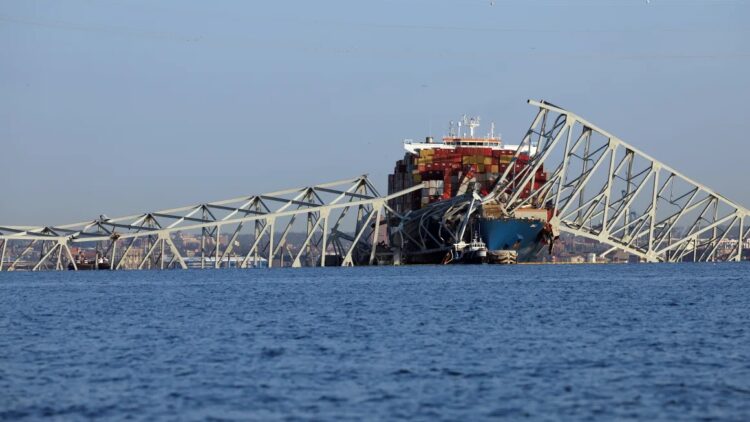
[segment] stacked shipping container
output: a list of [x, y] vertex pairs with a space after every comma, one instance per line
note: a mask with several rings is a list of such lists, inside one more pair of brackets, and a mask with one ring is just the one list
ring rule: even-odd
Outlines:
[[[481, 194], [485, 195], [491, 191], [499, 177], [512, 165], [509, 175], [520, 171], [528, 164], [529, 158], [527, 154], [520, 154], [514, 165], [512, 159], [516, 150], [479, 147], [445, 147], [436, 145], [436, 147], [417, 150], [417, 154], [406, 153], [402, 160], [397, 161], [394, 171], [388, 178], [388, 192], [393, 193], [421, 183], [425, 185], [420, 191], [393, 200], [388, 204], [398, 212], [414, 210], [439, 200], [450, 198], [463, 193], [473, 184]], [[540, 166], [534, 181], [534, 189], [538, 188], [546, 182], [546, 174]], [[527, 186], [520, 196], [527, 195], [531, 186]]]

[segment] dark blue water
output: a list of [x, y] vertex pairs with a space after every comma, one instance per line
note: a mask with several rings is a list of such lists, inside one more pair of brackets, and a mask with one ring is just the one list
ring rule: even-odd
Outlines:
[[35, 420], [49, 415], [61, 419], [107, 418], [194, 420], [365, 419], [478, 420], [495, 418], [561, 420], [637, 419], [646, 420], [703, 419], [750, 420], [750, 264], [630, 265], [430, 267], [71, 273], [0, 273], [0, 418]]

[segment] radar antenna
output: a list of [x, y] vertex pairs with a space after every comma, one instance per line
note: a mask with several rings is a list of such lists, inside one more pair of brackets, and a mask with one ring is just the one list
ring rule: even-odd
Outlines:
[[480, 118], [479, 116], [473, 117], [467, 117], [465, 114], [462, 118], [463, 124], [464, 126], [468, 126], [469, 128], [469, 137], [473, 138], [474, 136], [474, 131], [479, 125], [480, 127]]

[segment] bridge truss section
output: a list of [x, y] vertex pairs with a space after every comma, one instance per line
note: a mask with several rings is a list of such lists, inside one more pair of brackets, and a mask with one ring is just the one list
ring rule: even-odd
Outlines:
[[[726, 198], [713, 190], [670, 167], [577, 115], [547, 102], [528, 101], [539, 109], [528, 131], [516, 151], [513, 161], [499, 179], [489, 199], [500, 196], [508, 216], [521, 207], [532, 206], [554, 207], [556, 216], [553, 222], [561, 231], [596, 240], [612, 247], [601, 255], [621, 250], [650, 262], [711, 261], [739, 261], [750, 240], [748, 209]], [[549, 174], [547, 182], [536, 189], [532, 189], [537, 171], [542, 165]], [[519, 156], [530, 151], [528, 165], [516, 166]]]
[[437, 253], [445, 253], [451, 250], [454, 244], [463, 240], [471, 217], [478, 209], [483, 199], [475, 192], [471, 191], [446, 200], [440, 201], [419, 209], [410, 211], [393, 219], [398, 222], [390, 230], [390, 243], [404, 258]]
[[[307, 187], [292, 189], [110, 219], [103, 215], [92, 221], [67, 225], [38, 227], [0, 226], [0, 271], [80, 269], [81, 261], [73, 252], [77, 246], [96, 250], [95, 266], [105, 262], [108, 269], [226, 268], [272, 267], [276, 265], [297, 267], [310, 266], [373, 264], [376, 259], [377, 242], [383, 228], [381, 223], [393, 210], [387, 205], [387, 201], [422, 187], [417, 186], [382, 198], [366, 176]], [[186, 242], [192, 242], [197, 253], [186, 255]]]

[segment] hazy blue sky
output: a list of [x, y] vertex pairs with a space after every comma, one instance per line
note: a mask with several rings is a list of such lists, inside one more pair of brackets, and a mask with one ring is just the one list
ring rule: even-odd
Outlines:
[[494, 120], [506, 141], [514, 144], [522, 136], [535, 112], [524, 100], [544, 98], [573, 111], [746, 206], [750, 206], [748, 167], [750, 122], [746, 103], [750, 97], [750, 1], [493, 1], [474, 0], [310, 1], [0, 1], [0, 224], [57, 224], [183, 205], [338, 179], [368, 172], [384, 191], [386, 176], [402, 153], [401, 139], [444, 134], [448, 121], [463, 113], [479, 115], [487, 122]]

